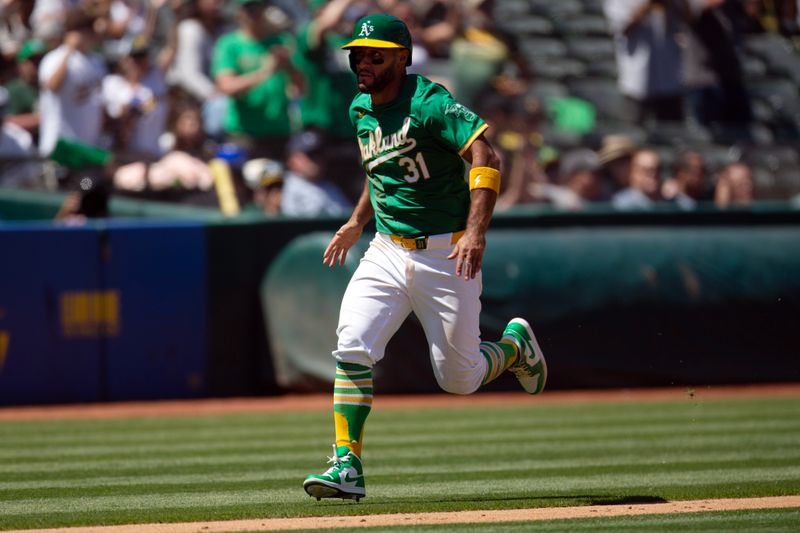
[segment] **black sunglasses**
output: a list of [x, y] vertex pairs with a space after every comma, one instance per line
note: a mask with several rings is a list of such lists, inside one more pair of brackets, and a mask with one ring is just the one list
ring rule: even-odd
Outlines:
[[354, 50], [350, 52], [349, 58], [352, 64], [357, 65], [362, 62], [365, 58], [373, 65], [380, 65], [384, 63], [385, 59], [382, 53], [376, 51], [368, 54], [367, 52], [358, 50]]

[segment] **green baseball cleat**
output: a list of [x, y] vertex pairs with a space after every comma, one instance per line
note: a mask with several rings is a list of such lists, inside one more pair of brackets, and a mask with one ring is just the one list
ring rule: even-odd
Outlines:
[[308, 475], [303, 484], [304, 489], [310, 496], [315, 497], [318, 501], [322, 498], [331, 498], [352, 499], [358, 502], [360, 498], [365, 497], [365, 483], [362, 463], [359, 457], [346, 446], [337, 447], [333, 444], [334, 454], [328, 462], [334, 464], [320, 475]]
[[545, 386], [547, 378], [547, 367], [545, 359], [528, 322], [521, 318], [514, 318], [509, 322], [504, 331], [502, 339], [513, 342], [519, 349], [519, 358], [509, 369], [517, 378], [525, 391], [533, 395], [541, 393]]

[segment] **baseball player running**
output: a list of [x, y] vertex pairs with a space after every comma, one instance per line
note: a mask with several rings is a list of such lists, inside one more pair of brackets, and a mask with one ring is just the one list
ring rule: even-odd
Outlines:
[[[323, 262], [330, 267], [344, 264], [348, 250], [356, 243], [369, 219], [375, 215], [377, 231], [347, 288], [343, 298], [337, 330], [338, 346], [333, 355], [337, 362], [334, 390], [334, 414], [336, 441], [330, 467], [323, 474], [307, 476], [303, 489], [313, 498], [359, 499], [367, 494], [361, 457], [364, 425], [371, 408], [373, 393], [372, 367], [382, 359], [387, 343], [412, 310], [421, 322], [429, 343], [432, 366], [438, 383], [446, 392], [469, 395], [507, 369], [513, 372], [530, 395], [542, 392], [547, 378], [546, 363], [529, 324], [522, 318], [511, 319], [498, 342], [481, 342], [479, 327], [482, 260], [485, 248], [485, 236], [499, 190], [499, 160], [483, 134], [488, 125], [472, 111], [457, 102], [446, 89], [422, 76], [405, 73], [412, 60], [412, 39], [404, 22], [386, 14], [371, 14], [357, 21], [351, 41], [342, 48], [350, 50], [350, 65], [356, 74], [359, 91], [349, 109], [356, 131], [366, 176], [365, 188], [349, 220], [334, 235], [324, 253]], [[469, 180], [465, 180], [465, 160], [470, 163]]]

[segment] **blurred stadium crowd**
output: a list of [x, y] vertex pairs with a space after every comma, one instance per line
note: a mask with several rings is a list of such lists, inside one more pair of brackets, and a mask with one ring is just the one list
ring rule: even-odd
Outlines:
[[[492, 125], [487, 134], [502, 154], [504, 180], [498, 210], [522, 204], [547, 204], [574, 211], [602, 201], [620, 209], [721, 207], [750, 204], [755, 200], [800, 200], [800, 36], [797, 0], [61, 0], [0, 0], [0, 117], [0, 187], [72, 191], [59, 216], [104, 216], [108, 194], [226, 208], [268, 215], [309, 216], [346, 214], [362, 189], [364, 176], [346, 110], [357, 88], [344, 50], [355, 20], [372, 11], [390, 12], [407, 22], [415, 39], [412, 71], [440, 82]], [[90, 192], [100, 201], [81, 202]]]

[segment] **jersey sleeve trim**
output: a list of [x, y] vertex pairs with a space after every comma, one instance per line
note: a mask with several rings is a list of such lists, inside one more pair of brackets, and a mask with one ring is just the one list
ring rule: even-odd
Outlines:
[[484, 123], [474, 132], [458, 152], [461, 157], [471, 146], [474, 142], [489, 126], [488, 124]]

